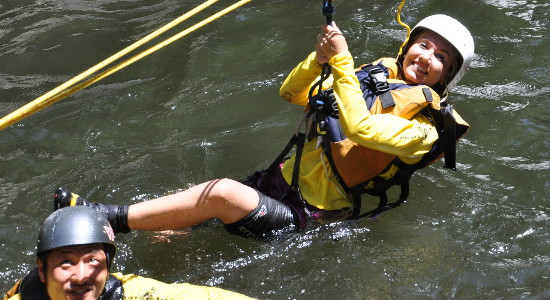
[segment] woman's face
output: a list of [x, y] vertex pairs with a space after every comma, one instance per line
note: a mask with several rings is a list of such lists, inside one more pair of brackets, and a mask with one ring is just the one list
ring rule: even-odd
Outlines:
[[403, 62], [403, 68], [405, 79], [412, 82], [432, 86], [438, 83], [444, 83], [445, 78], [456, 56], [454, 48], [443, 38], [437, 34], [431, 31], [424, 31], [417, 37], [405, 55]]

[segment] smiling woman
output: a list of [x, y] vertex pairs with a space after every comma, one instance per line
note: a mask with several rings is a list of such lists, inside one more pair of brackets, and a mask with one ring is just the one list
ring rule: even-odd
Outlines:
[[[319, 223], [377, 215], [406, 201], [411, 174], [445, 155], [447, 167], [455, 169], [455, 143], [470, 127], [454, 110], [439, 99], [447, 96], [447, 88], [462, 77], [451, 66], [455, 60], [463, 71], [469, 66], [473, 52], [473, 40], [468, 30], [456, 20], [446, 15], [435, 15], [422, 20], [412, 31], [414, 38], [405, 48], [404, 58], [393, 59], [387, 58], [356, 71], [345, 37], [334, 22], [323, 27], [315, 45], [315, 51], [289, 73], [280, 90], [280, 94], [286, 101], [304, 106], [308, 105], [305, 123], [309, 125], [305, 134], [297, 134], [297, 152], [287, 160], [282, 160], [286, 153], [280, 154], [281, 161], [275, 161], [267, 171], [257, 173], [244, 183], [226, 178], [211, 180], [174, 194], [132, 205], [107, 205], [87, 201], [68, 191], [61, 190], [56, 193], [56, 207], [79, 205], [89, 206], [104, 213], [116, 232], [128, 232], [132, 230], [171, 230], [189, 227], [215, 218], [221, 220], [228, 231], [233, 234], [262, 239], [305, 229], [308, 222]], [[472, 52], [465, 56], [453, 49], [453, 41], [433, 31], [442, 26], [446, 34], [466, 36], [466, 47]], [[311, 91], [324, 63], [333, 69], [333, 76], [326, 79], [325, 89], [314, 98]], [[380, 205], [373, 211], [361, 215], [361, 195], [365, 193], [380, 196]], [[388, 205], [386, 190], [397, 184], [401, 185], [401, 195], [397, 202]], [[433, 86], [441, 86], [442, 92], [433, 91]]]

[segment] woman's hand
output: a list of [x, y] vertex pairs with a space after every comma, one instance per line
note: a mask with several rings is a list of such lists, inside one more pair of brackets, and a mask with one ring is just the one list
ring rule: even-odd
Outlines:
[[321, 64], [328, 63], [333, 56], [342, 52], [348, 51], [348, 46], [345, 38], [334, 22], [332, 22], [331, 25], [327, 25], [323, 26], [322, 31], [317, 37], [317, 42], [315, 46], [316, 54], [316, 59], [317, 63]]

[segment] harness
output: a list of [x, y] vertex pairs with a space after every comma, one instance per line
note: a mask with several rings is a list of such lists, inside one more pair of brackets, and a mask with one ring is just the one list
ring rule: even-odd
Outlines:
[[[314, 89], [320, 88], [321, 83], [316, 83], [310, 90], [309, 110], [305, 114], [303, 122], [307, 124], [305, 133], [297, 131], [291, 138], [283, 150], [267, 170], [268, 175], [276, 170], [285, 159], [292, 148], [296, 147], [296, 157], [290, 189], [301, 197], [298, 181], [301, 155], [306, 138], [310, 140], [315, 138], [320, 139], [323, 150], [338, 181], [347, 193], [351, 194], [353, 199], [353, 213], [350, 219], [357, 219], [365, 217], [374, 218], [383, 212], [398, 206], [407, 200], [409, 193], [409, 181], [414, 172], [429, 165], [440, 158], [445, 156], [445, 167], [456, 171], [456, 140], [469, 129], [466, 125], [458, 125], [453, 114], [452, 104], [439, 103], [439, 96], [428, 87], [423, 85], [409, 84], [399, 80], [388, 80], [389, 71], [382, 60], [378, 64], [372, 64], [361, 67], [356, 74], [361, 86], [365, 103], [372, 114], [391, 113], [407, 119], [413, 118], [417, 113], [421, 113], [429, 119], [436, 128], [439, 137], [429, 152], [425, 154], [419, 162], [411, 165], [404, 162], [396, 156], [355, 145], [365, 151], [377, 151], [376, 156], [388, 161], [371, 176], [367, 175], [361, 181], [351, 180], [337, 167], [341, 164], [336, 152], [341, 146], [341, 142], [347, 140], [339, 121], [338, 109], [332, 89], [320, 90], [315, 96], [311, 96]], [[361, 214], [362, 194], [370, 194], [379, 198], [379, 203], [376, 208], [368, 212]], [[406, 93], [407, 89], [413, 89], [417, 95], [420, 88], [424, 98], [413, 103], [407, 102], [408, 98], [398, 95]], [[402, 188], [399, 197], [395, 202], [388, 203], [387, 190], [396, 184]], [[388, 179], [380, 177], [393, 166], [398, 168], [397, 174]]]

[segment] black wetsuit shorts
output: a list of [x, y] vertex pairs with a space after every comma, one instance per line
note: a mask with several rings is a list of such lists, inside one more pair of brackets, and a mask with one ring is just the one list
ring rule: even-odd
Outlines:
[[246, 237], [261, 239], [271, 238], [291, 232], [295, 232], [299, 230], [298, 222], [298, 218], [295, 211], [288, 205], [282, 202], [269, 197], [258, 191], [259, 197], [259, 204], [251, 213], [244, 218], [234, 223], [224, 225], [226, 229], [229, 233]]

